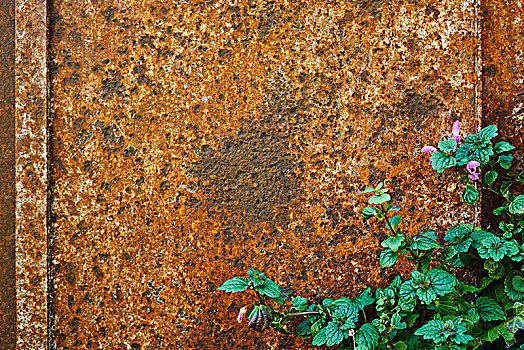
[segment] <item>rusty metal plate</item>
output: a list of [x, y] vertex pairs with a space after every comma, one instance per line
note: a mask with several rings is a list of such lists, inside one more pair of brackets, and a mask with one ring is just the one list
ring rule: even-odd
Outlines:
[[47, 333], [48, 315], [48, 296], [47, 213], [48, 209], [47, 202], [48, 189], [47, 182], [48, 169], [47, 144], [47, 22], [46, 1], [16, 0], [15, 5], [15, 149], [15, 184], [16, 188], [15, 225], [17, 339], [16, 349], [46, 349], [48, 341]]
[[[482, 97], [483, 121], [486, 125], [491, 124], [497, 124], [501, 132], [501, 138], [510, 140], [518, 151], [514, 152], [515, 162], [521, 171], [524, 167], [523, 159], [524, 141], [524, 7], [521, 1], [508, 1], [491, 0], [483, 2], [482, 12], [483, 16], [482, 39], [482, 57], [483, 69], [482, 82], [483, 90]], [[483, 193], [482, 209], [483, 213], [482, 222], [486, 227], [492, 222], [497, 222], [497, 218], [490, 213], [497, 207], [499, 199], [489, 193]]]
[[52, 252], [53, 256], [52, 339], [57, 348], [187, 349], [308, 349], [308, 343], [270, 333], [259, 335], [236, 323], [235, 315], [248, 299], [216, 292], [216, 288], [226, 279], [253, 266], [265, 272], [277, 282], [303, 291], [303, 295], [315, 299], [341, 294], [351, 296], [367, 287], [385, 284], [391, 273], [378, 268], [378, 241], [385, 233], [377, 227], [364, 225], [359, 214], [366, 198], [361, 193], [366, 186], [384, 180], [406, 215], [405, 229], [412, 233], [427, 226], [447, 226], [459, 220], [474, 220], [474, 214], [459, 204], [460, 188], [447, 187], [453, 177], [436, 178], [418, 149], [450, 133], [453, 120], [460, 119], [467, 131], [479, 128], [475, 107], [477, 38], [474, 1], [263, 1], [87, 2], [52, 0], [50, 4], [50, 74], [52, 137]]
[[15, 174], [14, 167], [15, 153], [15, 117], [14, 113], [15, 99], [15, 73], [14, 69], [15, 63], [15, 53], [14, 38], [15, 34], [14, 13], [14, 1], [0, 1], [0, 83], [0, 172], [1, 176], [0, 184], [0, 278], [2, 285], [0, 292], [0, 349], [14, 349], [16, 342], [16, 284], [15, 261]]

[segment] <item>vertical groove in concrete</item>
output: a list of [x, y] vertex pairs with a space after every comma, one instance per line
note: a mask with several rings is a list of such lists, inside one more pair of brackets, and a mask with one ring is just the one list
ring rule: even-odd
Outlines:
[[15, 21], [15, 65], [16, 83], [15, 87], [16, 109], [15, 143], [16, 219], [16, 284], [17, 310], [17, 349], [47, 349], [47, 129], [47, 70], [46, 66], [47, 28], [46, 12], [47, 6], [45, 0], [16, 0]]
[[14, 349], [16, 338], [16, 299], [15, 286], [16, 282], [15, 273], [14, 225], [15, 205], [14, 160], [14, 112], [15, 108], [14, 91], [14, 49], [14, 0], [1, 0], [0, 5], [0, 142], [0, 275], [2, 286], [0, 290], [0, 349]]

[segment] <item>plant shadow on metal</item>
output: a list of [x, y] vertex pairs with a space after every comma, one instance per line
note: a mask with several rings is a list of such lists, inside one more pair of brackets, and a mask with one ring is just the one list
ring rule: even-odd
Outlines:
[[[249, 326], [259, 332], [272, 328], [281, 333], [311, 339], [314, 346], [339, 346], [344, 349], [370, 350], [381, 349], [411, 350], [420, 349], [459, 350], [474, 349], [522, 349], [524, 345], [524, 284], [523, 272], [524, 248], [521, 237], [524, 232], [524, 194], [519, 194], [524, 184], [524, 171], [518, 174], [510, 171], [514, 157], [508, 153], [515, 148], [507, 141], [493, 142], [499, 132], [495, 125], [486, 126], [479, 133], [467, 135], [462, 141], [459, 122], [454, 122], [451, 139], [439, 142], [438, 147], [426, 146], [420, 151], [431, 154], [430, 166], [440, 173], [450, 168], [457, 170], [458, 180], [464, 189], [462, 199], [467, 205], [476, 205], [479, 200], [479, 189], [485, 189], [501, 197], [504, 203], [493, 212], [502, 217], [497, 230], [489, 230], [464, 223], [450, 228], [441, 238], [436, 231], [426, 230], [412, 237], [403, 234], [401, 215], [395, 215], [401, 208], [390, 204], [391, 198], [382, 183], [363, 192], [372, 194], [362, 212], [364, 220], [374, 218], [382, 221], [389, 232], [389, 237], [381, 242], [380, 266], [388, 269], [405, 260], [411, 261], [413, 269], [407, 280], [397, 275], [388, 287], [376, 290], [374, 296], [370, 287], [354, 298], [327, 298], [315, 304], [300, 296], [292, 297], [294, 290], [281, 288], [262, 273], [250, 267], [246, 277], [235, 277], [224, 282], [219, 290], [234, 293], [248, 291], [254, 292], [257, 298], [248, 316]], [[459, 278], [457, 271], [481, 265], [483, 277], [477, 285], [468, 285]], [[249, 308], [243, 307], [237, 319], [241, 323]], [[303, 321], [297, 325], [296, 318]]]

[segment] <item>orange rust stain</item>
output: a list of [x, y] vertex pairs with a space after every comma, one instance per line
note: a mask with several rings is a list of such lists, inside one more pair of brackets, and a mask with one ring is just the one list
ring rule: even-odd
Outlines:
[[226, 279], [243, 273], [250, 265], [263, 271], [281, 285], [293, 287], [314, 301], [339, 294], [352, 296], [367, 287], [386, 284], [393, 272], [378, 269], [379, 240], [386, 234], [378, 225], [362, 223], [360, 212], [366, 199], [361, 190], [384, 180], [403, 209], [405, 230], [412, 233], [429, 226], [447, 226], [459, 220], [472, 220], [472, 211], [463, 210], [456, 216], [460, 191], [436, 191], [455, 179], [452, 173], [437, 178], [417, 149], [450, 134], [452, 121], [460, 118], [466, 130], [475, 130], [475, 41], [473, 12], [462, 6], [464, 1], [366, 1], [330, 3], [314, 1], [195, 1], [170, 4], [163, 2], [90, 3], [62, 0], [51, 2], [50, 20], [53, 209], [52, 214], [53, 256], [53, 338], [58, 348], [154, 348], [233, 349], [310, 348], [309, 342], [267, 333], [260, 335], [248, 330], [246, 324], [235, 324], [239, 308], [249, 303], [249, 296], [225, 295], [215, 289]]

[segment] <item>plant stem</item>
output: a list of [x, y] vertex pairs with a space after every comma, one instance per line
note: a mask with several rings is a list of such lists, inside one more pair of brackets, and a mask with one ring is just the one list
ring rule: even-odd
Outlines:
[[307, 312], [291, 313], [288, 314], [288, 316], [297, 316], [314, 315], [320, 315], [320, 312], [316, 311], [309, 311]]
[[387, 214], [384, 208], [383, 204], [380, 204], [380, 207], [384, 216], [384, 220], [386, 221], [387, 225], [392, 232], [394, 234], [392, 235], [396, 235], [396, 231], [395, 230], [392, 226], [388, 219]]

